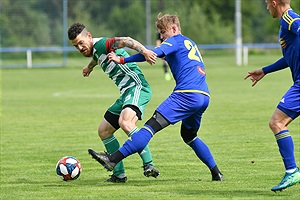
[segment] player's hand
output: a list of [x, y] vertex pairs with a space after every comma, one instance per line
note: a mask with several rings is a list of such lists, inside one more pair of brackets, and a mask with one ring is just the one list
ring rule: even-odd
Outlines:
[[262, 79], [265, 75], [262, 69], [258, 69], [260, 70], [256, 70], [249, 72], [248, 73], [244, 78], [244, 80], [245, 80], [250, 77], [250, 79], [252, 82], [252, 87], [256, 85], [258, 81]]
[[156, 63], [157, 55], [156, 53], [150, 50], [146, 49], [146, 50], [142, 52], [143, 55], [148, 63], [151, 65]]
[[121, 64], [120, 57], [119, 57], [113, 52], [109, 52], [111, 53], [107, 54], [108, 60], [109, 58], [108, 62], [111, 62], [112, 61], [118, 64]]
[[93, 68], [88, 68], [88, 66], [84, 67], [82, 70], [82, 74], [84, 77], [88, 77], [93, 70]]

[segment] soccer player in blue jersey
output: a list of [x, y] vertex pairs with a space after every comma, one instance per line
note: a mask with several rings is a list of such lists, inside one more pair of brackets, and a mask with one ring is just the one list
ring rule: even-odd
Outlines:
[[300, 16], [291, 9], [290, 4], [290, 0], [266, 0], [267, 7], [273, 18], [279, 18], [280, 20], [279, 41], [281, 45], [283, 56], [276, 62], [260, 69], [249, 72], [245, 79], [250, 78], [252, 81], [252, 87], [267, 74], [284, 69], [289, 67], [291, 71], [292, 77], [294, 83], [282, 98], [274, 112], [270, 120], [269, 125], [275, 136], [286, 171], [281, 182], [270, 190], [275, 191], [281, 191], [300, 182], [300, 173], [295, 161], [294, 152], [294, 145], [293, 140], [287, 127], [292, 121], [300, 115]]
[[[162, 58], [163, 64], [163, 72], [164, 70], [165, 79], [166, 81], [170, 81], [171, 79], [171, 75], [169, 73], [168, 66], [167, 62], [163, 59]], [[160, 33], [157, 33], [156, 47], [157, 46], [159, 46], [163, 41], [160, 37]]]
[[91, 149], [88, 150], [91, 155], [95, 159], [107, 169], [111, 171], [117, 163], [126, 157], [134, 153], [139, 152], [147, 145], [150, 140], [157, 132], [170, 125], [181, 121], [181, 136], [184, 142], [192, 148], [200, 160], [207, 165], [211, 173], [213, 181], [220, 181], [224, 179], [223, 175], [219, 170], [212, 154], [208, 147], [197, 135], [203, 114], [209, 105], [210, 98], [210, 94], [206, 80], [206, 74], [203, 61], [200, 53], [194, 41], [181, 34], [179, 18], [175, 15], [166, 14], [164, 15], [159, 14], [156, 21], [156, 25], [161, 37], [164, 41], [152, 51], [147, 49], [143, 46], [138, 45], [137, 41], [128, 37], [120, 38], [115, 38], [113, 47], [118, 48], [126, 46], [140, 51], [141, 54], [136, 54], [128, 58], [118, 57], [114, 54], [108, 54], [109, 59], [117, 63], [125, 63], [135, 61], [147, 61], [151, 63], [155, 63], [156, 56], [163, 58], [168, 62], [171, 71], [176, 82], [176, 86], [170, 96], [158, 106], [153, 115], [144, 125], [140, 130], [131, 136], [118, 151], [112, 154], [102, 153], [98, 153]]

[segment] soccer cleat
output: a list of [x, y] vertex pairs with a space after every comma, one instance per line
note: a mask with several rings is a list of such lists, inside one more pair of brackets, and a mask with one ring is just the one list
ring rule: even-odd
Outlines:
[[111, 177], [105, 181], [103, 182], [107, 182], [120, 183], [125, 183], [127, 181], [127, 177], [126, 176], [122, 178], [120, 178], [116, 176], [113, 174], [109, 176]]
[[220, 171], [218, 174], [212, 177], [212, 181], [224, 181], [224, 176]]
[[217, 164], [214, 168], [210, 169], [212, 177], [212, 181], [223, 181], [224, 179], [224, 175], [222, 174], [218, 168]]
[[298, 183], [300, 183], [300, 173], [298, 167], [295, 172], [291, 173], [285, 173], [285, 175], [284, 175], [282, 180], [278, 185], [273, 187], [272, 189], [271, 187], [271, 191], [278, 192], [276, 191], [281, 191]]
[[106, 152], [104, 153], [98, 153], [91, 149], [88, 149], [88, 152], [92, 157], [93, 158], [98, 161], [101, 165], [109, 171], [112, 171], [116, 165], [117, 163], [112, 162], [110, 161], [107, 153]]
[[144, 170], [144, 174], [146, 177], [150, 177], [151, 176], [155, 178], [161, 173], [154, 167], [154, 166], [150, 164], [147, 164], [143, 166]]

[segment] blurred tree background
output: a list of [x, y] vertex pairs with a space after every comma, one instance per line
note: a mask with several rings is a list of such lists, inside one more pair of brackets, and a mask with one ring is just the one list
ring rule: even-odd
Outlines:
[[[58, 46], [63, 44], [63, 0], [0, 0], [0, 43], [1, 47], [23, 47], [46, 46]], [[181, 23], [182, 33], [191, 38], [199, 44], [231, 44], [235, 42], [235, 29], [234, 25], [235, 9], [235, 0], [150, 0], [151, 10], [151, 30], [152, 44], [154, 45], [156, 37], [155, 19], [159, 12], [175, 14], [179, 15]], [[75, 22], [80, 22], [85, 24], [94, 37], [130, 36], [146, 44], [146, 0], [67, 0], [68, 14], [68, 26]], [[242, 12], [242, 27], [243, 43], [273, 43], [277, 42], [277, 34], [279, 27], [279, 20], [271, 17], [265, 5], [265, 0], [241, 0]], [[300, 0], [291, 0], [292, 8], [299, 13], [300, 9]]]

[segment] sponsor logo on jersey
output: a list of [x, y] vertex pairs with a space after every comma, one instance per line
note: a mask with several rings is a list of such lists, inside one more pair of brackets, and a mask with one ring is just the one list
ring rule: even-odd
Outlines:
[[198, 70], [199, 73], [203, 75], [206, 75], [205, 71], [199, 66], [197, 66]]

